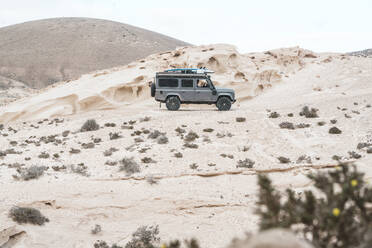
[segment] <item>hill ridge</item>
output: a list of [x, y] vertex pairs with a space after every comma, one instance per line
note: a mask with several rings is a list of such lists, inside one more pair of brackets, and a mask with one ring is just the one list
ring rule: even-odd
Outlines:
[[41, 88], [59, 81], [71, 80], [92, 71], [110, 68], [127, 64], [137, 59], [144, 58], [151, 54], [171, 50], [181, 46], [186, 46], [190, 44], [158, 33], [123, 23], [100, 19], [72, 17], [64, 17], [32, 21], [13, 25], [0, 28], [0, 75], [23, 83], [34, 88]]

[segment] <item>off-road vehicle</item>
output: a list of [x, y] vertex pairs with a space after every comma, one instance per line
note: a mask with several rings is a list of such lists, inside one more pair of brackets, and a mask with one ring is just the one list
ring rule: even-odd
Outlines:
[[235, 97], [235, 93], [233, 89], [218, 88], [214, 86], [209, 74], [214, 72], [203, 68], [199, 69], [189, 68], [184, 68], [180, 69], [172, 69], [156, 73], [154, 81], [151, 85], [151, 96], [156, 98], [155, 100], [166, 104], [167, 110], [177, 111], [182, 103], [189, 104], [216, 104], [219, 111], [226, 111], [230, 109], [232, 104], [236, 101]]

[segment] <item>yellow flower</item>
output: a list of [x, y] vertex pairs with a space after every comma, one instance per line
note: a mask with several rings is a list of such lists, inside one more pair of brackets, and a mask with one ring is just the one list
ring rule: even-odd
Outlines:
[[161, 248], [167, 248], [167, 247], [164, 243], [163, 245], [162, 243]]
[[352, 187], [356, 187], [358, 185], [358, 181], [356, 179], [352, 179], [354, 180], [351, 180], [351, 185]]
[[334, 208], [332, 212], [335, 217], [338, 217], [340, 213], [340, 210], [338, 208]]

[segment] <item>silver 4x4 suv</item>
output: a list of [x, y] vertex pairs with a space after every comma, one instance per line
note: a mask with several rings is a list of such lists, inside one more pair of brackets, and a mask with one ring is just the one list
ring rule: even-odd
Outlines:
[[219, 111], [226, 111], [230, 109], [232, 104], [236, 101], [235, 97], [235, 93], [233, 89], [219, 88], [214, 86], [208, 74], [214, 72], [203, 68], [200, 69], [185, 68], [181, 69], [172, 69], [156, 73], [155, 81], [151, 85], [151, 95], [157, 101], [165, 103], [168, 110], [176, 111], [180, 108], [181, 103], [206, 104], [216, 104]]

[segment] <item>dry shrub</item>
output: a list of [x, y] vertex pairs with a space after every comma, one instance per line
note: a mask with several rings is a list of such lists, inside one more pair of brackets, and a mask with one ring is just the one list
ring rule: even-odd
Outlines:
[[88, 177], [89, 175], [88, 171], [88, 167], [85, 165], [83, 164], [85, 163], [79, 163], [81, 164], [73, 165], [71, 166], [71, 170], [73, 173], [80, 174], [80, 175]]
[[304, 106], [302, 110], [299, 114], [301, 116], [305, 116], [307, 118], [315, 118], [319, 117], [317, 113], [318, 111], [318, 109], [312, 108], [311, 109], [307, 106]]
[[193, 131], [190, 131], [184, 138], [185, 141], [187, 142], [191, 142], [200, 137], [199, 136], [199, 135]]
[[120, 161], [121, 165], [118, 171], [125, 171], [127, 175], [132, 175], [132, 174], [140, 172], [140, 168], [136, 161], [135, 162], [134, 158], [124, 158]]
[[36, 179], [43, 175], [45, 170], [46, 170], [49, 168], [45, 166], [32, 166], [28, 168], [18, 168], [17, 171], [20, 174], [18, 175], [13, 176], [13, 177], [19, 180], [22, 180], [27, 181], [32, 179]]
[[24, 207], [12, 207], [9, 213], [9, 216], [11, 219], [19, 224], [29, 223], [35, 225], [44, 225], [45, 222], [49, 222], [49, 219], [42, 215], [40, 211], [36, 209], [32, 208]]
[[89, 119], [91, 120], [87, 120], [83, 125], [80, 130], [81, 132], [94, 131], [98, 130], [100, 128], [96, 121], [93, 119]]
[[139, 228], [132, 234], [132, 240], [128, 242], [125, 246], [125, 248], [157, 248], [159, 243], [160, 239], [158, 236], [159, 234], [159, 230], [158, 226], [143, 226]]
[[253, 160], [247, 158], [244, 160], [239, 160], [236, 166], [238, 168], [252, 168], [255, 163]]
[[160, 144], [167, 144], [169, 142], [168, 138], [164, 135], [160, 135], [157, 139], [157, 143]]

